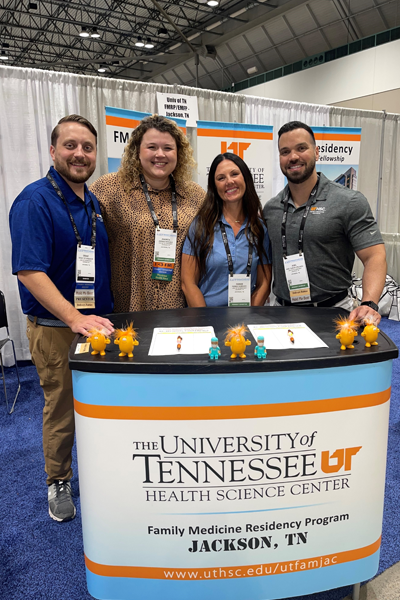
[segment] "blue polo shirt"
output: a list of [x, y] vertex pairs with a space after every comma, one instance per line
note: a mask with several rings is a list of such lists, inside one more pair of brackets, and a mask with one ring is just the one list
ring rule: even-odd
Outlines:
[[[12, 205], [10, 213], [10, 226], [12, 242], [12, 274], [25, 270], [45, 272], [60, 292], [72, 305], [74, 302], [76, 254], [77, 242], [67, 209], [46, 177], [29, 185], [21, 192]], [[84, 314], [103, 314], [112, 313], [113, 303], [110, 285], [111, 272], [108, 245], [108, 239], [97, 198], [85, 187], [85, 198], [84, 202], [75, 194], [63, 178], [51, 166], [50, 173], [62, 192], [71, 212], [84, 245], [91, 245], [91, 218], [93, 201], [96, 213], [95, 282], [95, 309], [84, 309], [80, 311]], [[34, 297], [22, 283], [18, 281], [23, 312], [37, 317], [55, 319]]]
[[[219, 224], [218, 222], [214, 230], [214, 243], [206, 262], [206, 275], [199, 282], [198, 286], [204, 297], [207, 306], [218, 307], [228, 306], [228, 277], [229, 273], [227, 256]], [[231, 226], [227, 222], [223, 215], [220, 221], [224, 223], [233, 262], [234, 274], [246, 274], [249, 248], [249, 242], [245, 232], [247, 219], [242, 225], [236, 237]], [[251, 284], [253, 293], [256, 286], [257, 278], [257, 267], [261, 262], [254, 245], [253, 247], [253, 258], [251, 270]], [[194, 234], [196, 220], [194, 220], [189, 229], [183, 248], [183, 254], [194, 255], [191, 240]], [[263, 263], [270, 264], [271, 258], [270, 242], [267, 230], [263, 224], [264, 234], [264, 247], [268, 260], [263, 257]]]

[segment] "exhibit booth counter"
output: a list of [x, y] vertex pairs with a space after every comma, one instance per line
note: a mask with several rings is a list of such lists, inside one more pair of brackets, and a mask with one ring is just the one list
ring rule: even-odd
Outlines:
[[[83, 535], [88, 589], [93, 598], [108, 600], [154, 599], [190, 600], [269, 600], [304, 595], [368, 580], [377, 573], [381, 540], [392, 363], [399, 351], [387, 336], [380, 332], [376, 344], [368, 348], [359, 331], [352, 348], [342, 350], [334, 326], [338, 308], [254, 308], [184, 309], [111, 315], [115, 327], [122, 328], [133, 320], [140, 344], [133, 347], [133, 358], [126, 355], [111, 338], [103, 354], [92, 355], [85, 338], [77, 336], [69, 355], [73, 378]], [[249, 329], [243, 358], [231, 358], [236, 349], [223, 344], [228, 327], [244, 323]], [[262, 335], [267, 353], [254, 353]], [[218, 340], [210, 357], [211, 338], [217, 336]]]

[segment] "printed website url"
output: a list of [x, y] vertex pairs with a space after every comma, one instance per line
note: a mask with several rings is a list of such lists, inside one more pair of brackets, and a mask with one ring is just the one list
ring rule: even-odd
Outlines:
[[243, 577], [248, 577], [285, 574], [288, 573], [316, 569], [333, 565], [338, 564], [338, 558], [337, 555], [323, 556], [305, 560], [301, 560], [247, 567], [232, 567], [212, 569], [184, 570], [164, 570], [164, 579], [180, 580], [184, 579], [189, 580], [238, 578]]

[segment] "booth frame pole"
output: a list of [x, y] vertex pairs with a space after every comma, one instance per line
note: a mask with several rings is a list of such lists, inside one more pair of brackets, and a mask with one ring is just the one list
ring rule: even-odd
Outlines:
[[379, 164], [378, 188], [377, 193], [376, 216], [376, 221], [379, 227], [380, 225], [380, 214], [381, 194], [382, 182], [383, 160], [384, 148], [385, 130], [385, 126], [386, 122], [387, 114], [386, 110], [383, 110], [382, 130], [381, 135], [380, 159]]
[[358, 583], [353, 585], [352, 600], [360, 600], [360, 583]]

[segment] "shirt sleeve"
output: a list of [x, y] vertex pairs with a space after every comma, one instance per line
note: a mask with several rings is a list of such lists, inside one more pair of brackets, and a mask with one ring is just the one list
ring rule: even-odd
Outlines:
[[361, 250], [368, 247], [383, 243], [382, 237], [372, 213], [370, 206], [366, 198], [361, 193], [356, 192], [348, 202], [347, 217], [345, 225], [347, 229], [347, 234], [354, 251]]
[[183, 254], [191, 255], [193, 256], [194, 255], [194, 251], [193, 246], [191, 240], [193, 239], [195, 227], [195, 221], [193, 221], [190, 226], [189, 229], [188, 233], [185, 239], [182, 251]]
[[47, 273], [52, 261], [53, 229], [52, 219], [42, 203], [33, 196], [23, 199], [15, 203], [10, 212], [10, 229], [12, 241], [12, 272], [16, 275], [19, 271], [28, 270], [39, 271]]

